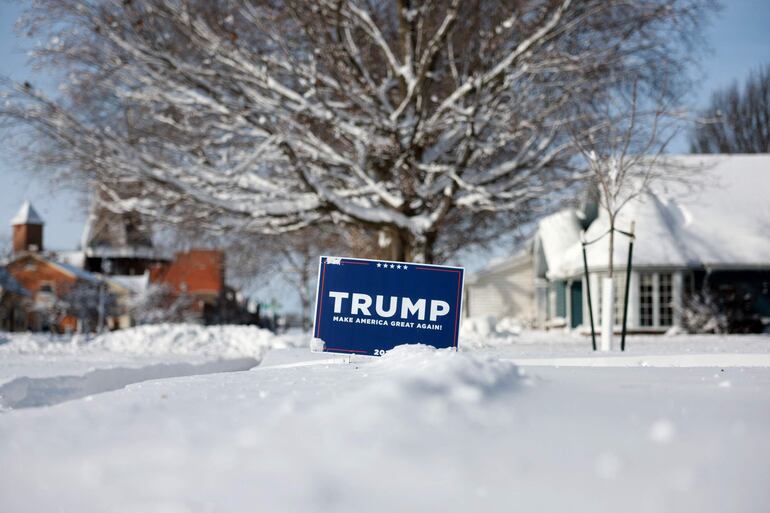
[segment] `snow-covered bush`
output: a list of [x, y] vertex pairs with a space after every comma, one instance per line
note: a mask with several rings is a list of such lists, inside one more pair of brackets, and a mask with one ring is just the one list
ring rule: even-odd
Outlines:
[[461, 336], [466, 337], [473, 337], [482, 338], [487, 337], [495, 333], [496, 321], [495, 316], [481, 316], [477, 317], [470, 317], [462, 320], [460, 330]]
[[154, 324], [166, 322], [194, 322], [199, 316], [194, 315], [192, 308], [192, 298], [185, 294], [172, 294], [168, 287], [164, 285], [150, 284], [142, 291], [129, 299], [127, 309], [129, 314], [136, 324]]
[[495, 327], [498, 334], [503, 335], [519, 335], [522, 330], [522, 323], [520, 320], [510, 317], [504, 317], [498, 321]]
[[690, 333], [715, 333], [719, 334], [728, 332], [729, 323], [727, 317], [715, 297], [708, 290], [704, 290], [699, 293], [694, 294], [685, 299], [683, 307], [681, 311], [681, 318], [682, 326]]

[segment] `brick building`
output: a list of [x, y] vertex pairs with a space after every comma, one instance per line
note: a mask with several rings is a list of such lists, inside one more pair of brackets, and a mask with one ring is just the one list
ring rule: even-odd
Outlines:
[[[167, 258], [153, 247], [150, 229], [134, 216], [119, 216], [103, 210], [92, 210], [84, 234], [82, 251], [56, 252], [43, 252], [44, 221], [31, 204], [25, 201], [11, 223], [13, 232], [13, 253], [5, 268], [9, 276], [28, 296], [10, 293], [0, 298], [8, 304], [0, 302], [0, 326], [18, 329], [65, 331], [128, 327], [139, 322], [190, 321], [208, 324], [227, 323], [257, 323], [257, 316], [248, 313], [238, 294], [225, 283], [225, 253], [219, 250], [197, 249], [175, 254], [173, 259]], [[175, 314], [164, 315], [164, 308], [173, 306]], [[143, 297], [150, 297], [146, 303], [142, 303]]]
[[226, 285], [225, 278], [225, 254], [221, 250], [193, 249], [189, 251], [176, 253], [173, 261], [155, 264], [149, 268], [149, 284], [166, 286], [173, 298], [185, 296], [191, 299], [189, 307], [192, 313], [206, 324], [255, 322], [257, 319], [251, 319], [238, 299], [236, 291]]
[[[67, 263], [61, 262], [43, 252], [43, 233], [44, 223], [41, 217], [29, 202], [25, 201], [16, 215], [11, 221], [13, 234], [12, 258], [5, 266], [6, 271], [21, 288], [26, 291], [30, 300], [17, 305], [19, 309], [14, 310], [12, 320], [8, 311], [0, 319], [0, 324], [9, 325], [10, 329], [27, 329], [35, 331], [74, 331], [83, 320], [73, 313], [76, 309], [72, 303], [77, 292], [90, 288], [97, 292], [103, 284], [99, 277]], [[79, 297], [78, 301], [82, 304], [83, 298]]]

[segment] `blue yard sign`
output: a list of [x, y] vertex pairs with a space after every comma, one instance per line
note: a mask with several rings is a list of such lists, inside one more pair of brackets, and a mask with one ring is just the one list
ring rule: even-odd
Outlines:
[[378, 355], [401, 344], [420, 343], [439, 348], [457, 348], [462, 301], [464, 268], [397, 262], [335, 257], [320, 257], [314, 330], [314, 350], [351, 354]]

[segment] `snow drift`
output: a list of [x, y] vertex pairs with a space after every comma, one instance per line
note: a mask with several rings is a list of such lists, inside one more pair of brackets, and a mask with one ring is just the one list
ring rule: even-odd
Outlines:
[[43, 334], [3, 334], [0, 338], [0, 355], [25, 354], [62, 354], [85, 353], [104, 351], [121, 354], [144, 355], [191, 355], [208, 357], [227, 358], [249, 357], [260, 359], [269, 348], [282, 348], [292, 344], [302, 344], [302, 339], [277, 337], [272, 332], [252, 326], [203, 326], [192, 324], [160, 324], [141, 326], [107, 333], [88, 339], [82, 336], [76, 336], [72, 338], [60, 337], [53, 337]]

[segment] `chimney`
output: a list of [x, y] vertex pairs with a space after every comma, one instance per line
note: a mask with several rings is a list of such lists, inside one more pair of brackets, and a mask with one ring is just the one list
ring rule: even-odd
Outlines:
[[43, 227], [44, 223], [42, 219], [30, 202], [25, 200], [20, 209], [11, 221], [13, 232], [13, 252], [16, 253], [27, 251], [38, 252], [43, 250]]

